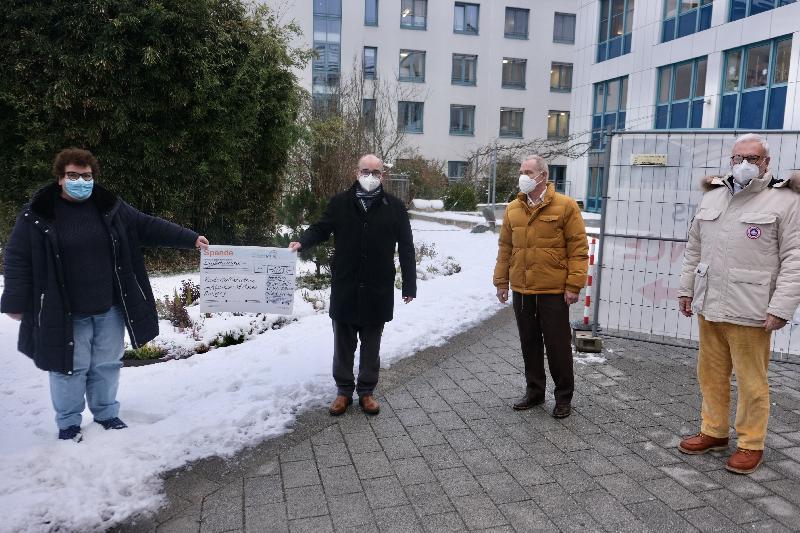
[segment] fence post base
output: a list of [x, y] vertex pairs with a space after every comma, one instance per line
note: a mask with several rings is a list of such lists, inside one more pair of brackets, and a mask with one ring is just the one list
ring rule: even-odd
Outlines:
[[600, 337], [593, 336], [591, 332], [578, 331], [573, 329], [573, 343], [577, 351], [585, 353], [602, 353], [602, 338]]

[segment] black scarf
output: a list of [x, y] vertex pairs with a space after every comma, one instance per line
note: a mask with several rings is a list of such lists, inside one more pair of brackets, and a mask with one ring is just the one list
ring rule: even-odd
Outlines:
[[382, 183], [372, 191], [366, 191], [358, 182], [356, 189], [356, 196], [365, 212], [368, 211], [374, 201], [383, 195], [383, 191]]

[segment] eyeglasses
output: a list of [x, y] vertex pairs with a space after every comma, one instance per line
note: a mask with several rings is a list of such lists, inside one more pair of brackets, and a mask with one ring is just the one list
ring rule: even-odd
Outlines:
[[749, 163], [753, 164], [757, 164], [763, 157], [755, 155], [750, 156], [735, 155], [731, 157], [731, 162], [734, 164], [740, 164], [744, 159]]
[[93, 175], [91, 172], [87, 173], [68, 172], [64, 174], [66, 178], [72, 181], [76, 181], [80, 178], [86, 181], [90, 181], [93, 179]]
[[365, 177], [371, 175], [374, 177], [379, 178], [382, 176], [383, 172], [382, 170], [376, 170], [378, 169], [373, 170], [369, 169], [361, 169], [360, 171], [360, 175]]

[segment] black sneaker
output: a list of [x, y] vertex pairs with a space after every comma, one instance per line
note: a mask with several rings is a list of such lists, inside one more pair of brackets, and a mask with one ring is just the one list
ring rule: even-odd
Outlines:
[[123, 429], [128, 427], [124, 422], [117, 417], [106, 420], [99, 420], [95, 419], [95, 422], [103, 426], [105, 430], [115, 429], [116, 430]]
[[81, 442], [82, 438], [81, 427], [78, 425], [74, 425], [68, 427], [64, 429], [59, 430], [58, 438], [61, 440], [72, 440], [76, 442]]

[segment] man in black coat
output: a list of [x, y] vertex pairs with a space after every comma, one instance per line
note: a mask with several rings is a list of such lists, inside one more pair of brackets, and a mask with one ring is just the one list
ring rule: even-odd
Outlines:
[[81, 441], [81, 414], [87, 401], [96, 421], [106, 429], [122, 429], [127, 426], [118, 418], [119, 404], [116, 399], [126, 328], [134, 348], [140, 347], [158, 335], [158, 318], [141, 248], [147, 246], [186, 248], [205, 248], [209, 244], [206, 238], [178, 225], [141, 213], [95, 182], [100, 170], [96, 158], [86, 150], [71, 148], [57, 153], [53, 166], [54, 182], [40, 189], [20, 212], [6, 248], [4, 266], [5, 286], [0, 303], [0, 311], [20, 321], [18, 349], [31, 358], [37, 367], [49, 372], [51, 397], [55, 410], [60, 439]]
[[[356, 182], [348, 190], [333, 197], [319, 220], [305, 231], [298, 242], [292, 242], [288, 247], [294, 251], [306, 250], [334, 235], [334, 253], [331, 263], [332, 283], [329, 313], [333, 323], [334, 341], [333, 375], [339, 393], [329, 408], [330, 415], [342, 415], [352, 402], [353, 391], [357, 392], [362, 410], [369, 414], [378, 414], [380, 406], [372, 394], [378, 381], [380, 364], [379, 349], [384, 324], [393, 319], [395, 269], [394, 254], [397, 245], [402, 277], [402, 295], [404, 303], [410, 303], [416, 296], [416, 269], [414, 244], [408, 215], [403, 202], [383, 190], [384, 169], [382, 160], [370, 153], [360, 158], [356, 172]], [[359, 338], [361, 343], [358, 381], [356, 385], [353, 370], [355, 348]]]

